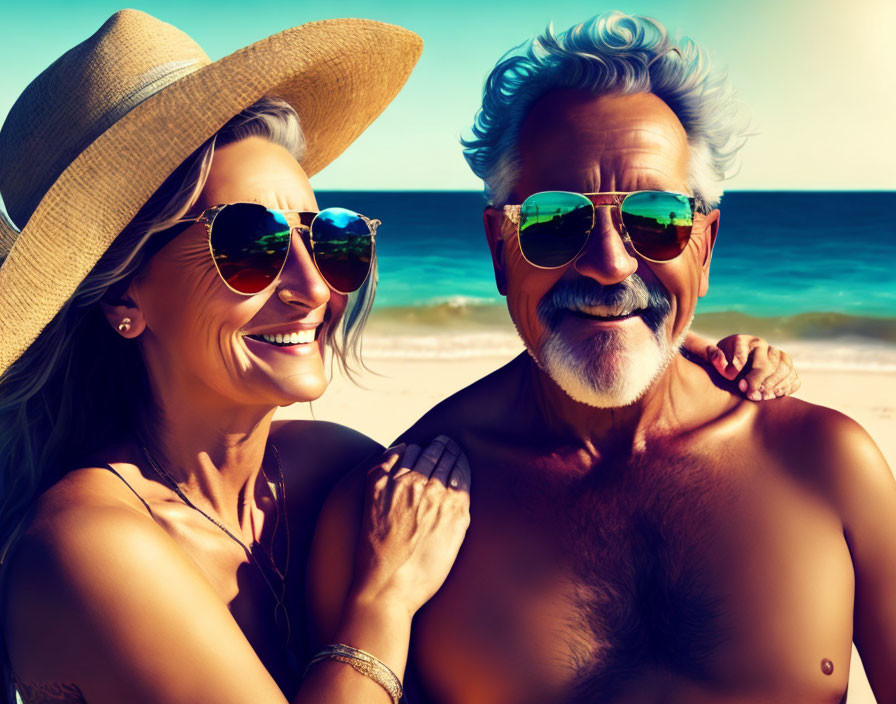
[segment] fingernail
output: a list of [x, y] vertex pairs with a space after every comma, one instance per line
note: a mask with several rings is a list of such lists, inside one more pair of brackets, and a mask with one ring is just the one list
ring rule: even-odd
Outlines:
[[747, 388], [747, 383], [745, 379], [741, 379], [738, 385], [739, 390], [743, 392], [746, 392]]
[[757, 391], [752, 391], [748, 396], [749, 399], [754, 401], [758, 401], [762, 399], [762, 395]]

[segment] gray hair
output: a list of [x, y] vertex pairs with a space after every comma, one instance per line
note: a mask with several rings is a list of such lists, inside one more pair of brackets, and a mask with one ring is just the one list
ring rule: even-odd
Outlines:
[[[35, 496], [56, 482], [73, 464], [115, 436], [135, 428], [141, 406], [151, 400], [146, 372], [138, 347], [114, 332], [106, 321], [99, 303], [120, 296], [143, 265], [153, 247], [153, 237], [177, 223], [194, 203], [205, 185], [215, 148], [257, 134], [285, 148], [300, 161], [306, 148], [298, 116], [289, 104], [276, 98], [263, 98], [233, 118], [182, 163], [139, 211], [33, 344], [0, 378], [0, 559], [13, 538]], [[359, 291], [351, 295], [339, 330], [326, 340], [328, 350], [350, 376], [352, 363], [360, 361], [360, 335], [371, 308], [376, 286], [375, 259], [370, 276]]]
[[476, 175], [484, 181], [487, 198], [493, 206], [505, 205], [518, 177], [521, 159], [517, 145], [520, 129], [532, 105], [545, 94], [556, 89], [584, 89], [596, 95], [649, 92], [660, 98], [673, 110], [686, 131], [690, 148], [689, 183], [700, 209], [705, 212], [719, 204], [723, 191], [721, 183], [727, 176], [746, 137], [744, 121], [725, 75], [713, 72], [707, 54], [689, 38], [671, 39], [662, 24], [652, 19], [613, 11], [598, 15], [557, 35], [550, 25], [542, 35], [521, 44], [503, 56], [486, 80], [482, 105], [471, 128], [472, 136], [462, 141], [465, 158]]
[[[231, 120], [219, 133], [213, 145], [220, 146], [252, 136], [263, 136], [272, 142], [285, 148], [301, 163], [306, 147], [304, 135], [300, 128], [298, 115], [287, 102], [273, 98], [264, 98]], [[354, 379], [355, 365], [365, 367], [361, 357], [362, 343], [362, 334], [373, 305], [377, 280], [377, 260], [374, 252], [370, 274], [360, 289], [351, 294], [337, 334], [325, 338], [326, 346], [341, 369], [348, 377]]]

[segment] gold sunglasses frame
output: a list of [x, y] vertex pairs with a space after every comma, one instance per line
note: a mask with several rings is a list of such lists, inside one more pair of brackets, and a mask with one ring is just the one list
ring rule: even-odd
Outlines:
[[[687, 237], [690, 243], [698, 212], [697, 201], [694, 196], [675, 192], [649, 189], [626, 192], [610, 192], [582, 193], [566, 191], [542, 191], [528, 196], [526, 200], [542, 193], [558, 193], [586, 197], [592, 203], [592, 223], [586, 234], [581, 247], [571, 259], [563, 264], [549, 267], [536, 264], [529, 260], [520, 245], [520, 252], [527, 263], [538, 269], [551, 270], [562, 268], [573, 264], [582, 253], [587, 245], [596, 223], [597, 209], [601, 207], [615, 208], [613, 220], [624, 242], [628, 244], [638, 257], [652, 263], [664, 263], [676, 260], [686, 249], [687, 243], [680, 253], [671, 259], [660, 260], [654, 259], [641, 253], [635, 245], [622, 219], [622, 204], [629, 196], [642, 193], [661, 193], [684, 197], [689, 201], [691, 212], [691, 231]], [[505, 204], [502, 209], [505, 218], [515, 225], [517, 238], [519, 242], [522, 204]]]
[[[326, 276], [322, 273], [315, 257], [312, 227], [318, 216], [334, 208], [326, 208], [321, 211], [286, 210], [270, 208], [259, 203], [249, 202], [235, 202], [208, 207], [196, 216], [179, 219], [172, 227], [184, 224], [200, 223], [205, 225], [209, 251], [219, 277], [232, 292], [245, 296], [257, 295], [268, 288], [277, 281], [285, 266], [292, 244], [292, 233], [296, 230], [307, 232], [308, 250], [316, 269], [323, 280], [333, 292], [343, 295], [349, 295], [352, 291], [341, 291], [333, 286]], [[255, 293], [246, 293], [233, 288], [226, 280], [215, 257], [211, 242], [212, 227], [218, 214], [227, 206], [246, 204], [262, 207], [271, 212], [283, 215], [290, 227], [290, 237], [286, 253], [277, 273], [266, 287]], [[362, 218], [370, 230], [371, 244], [371, 261], [368, 267], [368, 278], [373, 267], [376, 248], [375, 238], [377, 229], [382, 223], [377, 219], [372, 219], [354, 211], [350, 211]], [[366, 278], [355, 291], [360, 290]]]

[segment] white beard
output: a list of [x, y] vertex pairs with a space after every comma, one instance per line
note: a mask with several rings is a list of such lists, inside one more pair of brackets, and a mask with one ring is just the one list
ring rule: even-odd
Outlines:
[[669, 366], [677, 354], [690, 326], [690, 321], [678, 338], [671, 343], [664, 334], [668, 318], [649, 342], [636, 341], [625, 331], [614, 331], [598, 334], [573, 346], [557, 331], [549, 331], [536, 360], [548, 375], [575, 401], [598, 408], [612, 408], [630, 405], [642, 397], [652, 384]]

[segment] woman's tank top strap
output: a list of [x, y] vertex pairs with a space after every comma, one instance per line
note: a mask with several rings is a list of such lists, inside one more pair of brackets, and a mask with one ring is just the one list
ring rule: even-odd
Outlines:
[[124, 477], [124, 476], [107, 463], [98, 466], [100, 466], [109, 471], [119, 478], [127, 487], [140, 501], [144, 505], [151, 517], [155, 520], [155, 516], [150, 506], [134, 488]]
[[[83, 704], [85, 700], [73, 685], [52, 686], [45, 691], [32, 688], [18, 682], [9, 662], [5, 648], [0, 647], [0, 695], [0, 704], [25, 704], [51, 702], [55, 704]], [[13, 550], [15, 544], [20, 536], [27, 521], [27, 515], [22, 520], [6, 544], [0, 547], [0, 600], [5, 599], [5, 568], [8, 563], [8, 556]], [[155, 520], [154, 514], [148, 503], [120, 473], [109, 464], [105, 463], [99, 465], [119, 478], [144, 506], [150, 515]], [[6, 645], [0, 641], [0, 646]]]

